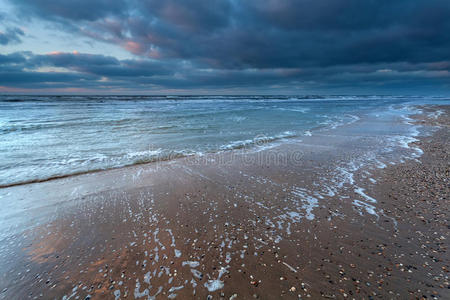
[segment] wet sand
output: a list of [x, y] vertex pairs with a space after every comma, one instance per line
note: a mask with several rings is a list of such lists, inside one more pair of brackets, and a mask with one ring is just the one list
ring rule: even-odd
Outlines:
[[53, 298], [78, 299], [170, 298], [183, 299], [304, 299], [341, 298], [358, 299], [395, 299], [450, 298], [448, 272], [450, 268], [447, 250], [449, 243], [449, 132], [450, 116], [448, 107], [424, 107], [427, 112], [443, 111], [443, 115], [429, 114], [417, 116], [416, 122], [433, 130], [433, 135], [422, 137], [410, 147], [418, 147], [424, 152], [422, 156], [382, 168], [373, 167], [378, 158], [370, 158], [371, 166], [337, 171], [336, 166], [350, 157], [357, 159], [366, 137], [344, 133], [347, 138], [319, 136], [311, 138], [300, 146], [293, 143], [257, 152], [235, 151], [138, 166], [0, 189], [2, 212], [0, 243], [0, 299]]

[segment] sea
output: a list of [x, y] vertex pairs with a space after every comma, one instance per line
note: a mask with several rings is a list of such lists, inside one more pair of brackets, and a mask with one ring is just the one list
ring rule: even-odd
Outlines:
[[[407, 123], [410, 116], [422, 112], [418, 105], [431, 104], [450, 104], [450, 98], [442, 97], [407, 96], [243, 96], [34, 96], [2, 95], [0, 99], [0, 187], [47, 180], [54, 178], [176, 158], [186, 156], [199, 156], [211, 153], [236, 149], [252, 149], [285, 143], [302, 142], [303, 137], [312, 136], [325, 131], [329, 132], [368, 119], [382, 120], [383, 124]], [[419, 134], [415, 126], [395, 127], [386, 126], [379, 132], [373, 130], [373, 136], [405, 146]]]

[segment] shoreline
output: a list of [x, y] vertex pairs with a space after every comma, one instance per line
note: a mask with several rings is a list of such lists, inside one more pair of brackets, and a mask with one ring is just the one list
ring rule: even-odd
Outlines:
[[[345, 192], [324, 186], [308, 190], [304, 187], [314, 187], [321, 175], [334, 178], [326, 164], [333, 145], [316, 153], [318, 145], [302, 147], [301, 163], [281, 167], [269, 159], [267, 164], [245, 165], [243, 156], [229, 166], [203, 165], [198, 167], [173, 163], [163, 170], [148, 165], [135, 166], [13, 188], [16, 201], [31, 196], [37, 199], [48, 199], [45, 205], [30, 210], [28, 223], [40, 223], [5, 238], [0, 254], [4, 261], [0, 265], [5, 271], [1, 276], [0, 299], [44, 297], [82, 297], [139, 298], [146, 299], [150, 296], [204, 299], [209, 294], [215, 299], [225, 298], [248, 299], [254, 298], [271, 299], [327, 298], [400, 297], [447, 297], [449, 265], [445, 263], [448, 228], [439, 223], [439, 241], [433, 240], [434, 225], [426, 222], [411, 223], [412, 218], [403, 217], [399, 193], [407, 193], [422, 174], [443, 173], [439, 168], [448, 156], [445, 140], [448, 136], [440, 128], [430, 137], [422, 137], [414, 144], [424, 151], [419, 163], [411, 160], [381, 169], [355, 171], [353, 181], [344, 178]], [[407, 197], [409, 207], [420, 200], [422, 212], [440, 210], [440, 218], [448, 218], [448, 199], [441, 205], [436, 200], [421, 201], [415, 193]], [[449, 108], [444, 106], [445, 112], [434, 120], [418, 121], [429, 127], [437, 121], [449, 126]], [[424, 235], [421, 243], [426, 245], [440, 243], [438, 249], [421, 248], [412, 238], [418, 230]], [[370, 214], [369, 206], [355, 209], [354, 198], [376, 208], [377, 216]], [[433, 159], [430, 155], [434, 143], [442, 146]], [[432, 188], [433, 193], [448, 193], [448, 182], [446, 187]], [[55, 208], [51, 210], [52, 198], [68, 199], [67, 203], [54, 202]], [[429, 261], [422, 255], [431, 250], [436, 261]], [[415, 263], [418, 259], [435, 268], [430, 270]], [[317, 177], [310, 177], [318, 166], [322, 168]], [[445, 177], [433, 179], [443, 185]], [[418, 254], [402, 253], [410, 248]], [[362, 183], [370, 179], [376, 180], [374, 184]], [[416, 176], [405, 176], [413, 169]], [[432, 286], [436, 276], [440, 285]], [[342, 149], [342, 158], [350, 147]], [[295, 149], [295, 145], [287, 145], [288, 150]], [[418, 163], [424, 171], [418, 173]], [[415, 214], [413, 208], [406, 214]]]
[[272, 148], [280, 146], [284, 143], [297, 142], [302, 142], [301, 138], [312, 136], [313, 133], [319, 133], [323, 130], [328, 131], [341, 126], [347, 126], [359, 120], [358, 116], [353, 115], [353, 120], [343, 124], [334, 125], [329, 128], [324, 125], [317, 126], [305, 131], [303, 135], [290, 135], [285, 132], [275, 136], [257, 136], [251, 140], [239, 141], [235, 141], [229, 144], [243, 143], [239, 145], [228, 147], [228, 146], [205, 152], [192, 152], [184, 153], [176, 151], [170, 151], [163, 156], [158, 156], [147, 159], [134, 161], [128, 164], [75, 172], [72, 173], [52, 175], [48, 177], [32, 179], [23, 181], [0, 184], [0, 189], [45, 182], [95, 173], [106, 172], [119, 169], [138, 167], [142, 165], [155, 164], [180, 160], [188, 160], [191, 158], [198, 159], [205, 156], [212, 156], [224, 153], [237, 153], [237, 155], [242, 155], [248, 153], [263, 151], [267, 148]]

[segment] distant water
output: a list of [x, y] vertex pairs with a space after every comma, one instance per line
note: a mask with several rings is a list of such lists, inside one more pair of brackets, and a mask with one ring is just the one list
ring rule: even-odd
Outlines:
[[318, 131], [329, 130], [354, 122], [368, 115], [391, 119], [413, 113], [412, 105], [430, 103], [449, 103], [449, 99], [441, 98], [417, 97], [337, 96], [332, 97], [314, 96], [302, 97], [280, 96], [73, 96], [0, 96], [0, 186], [39, 180], [102, 169], [106, 169], [163, 159], [175, 156], [200, 155], [204, 153], [222, 151], [245, 147], [260, 147], [258, 141], [280, 143], [300, 137], [311, 135]]

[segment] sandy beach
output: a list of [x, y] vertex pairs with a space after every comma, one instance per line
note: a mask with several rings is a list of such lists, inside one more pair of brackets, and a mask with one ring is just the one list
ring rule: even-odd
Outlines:
[[0, 189], [0, 202], [3, 208], [0, 225], [0, 299], [299, 299], [450, 299], [449, 283], [450, 257], [447, 251], [450, 237], [449, 215], [450, 110], [448, 106], [427, 106], [412, 121], [428, 132], [406, 147], [418, 154], [405, 159], [400, 152], [380, 153], [380, 157], [390, 157], [397, 163], [385, 164], [378, 156], [367, 158], [358, 165], [342, 167], [344, 161], [357, 162], [363, 147], [370, 147], [357, 122], [341, 130], [339, 135], [329, 136], [325, 133], [303, 138], [301, 145], [294, 142], [274, 146], [228, 151], [109, 170]]

